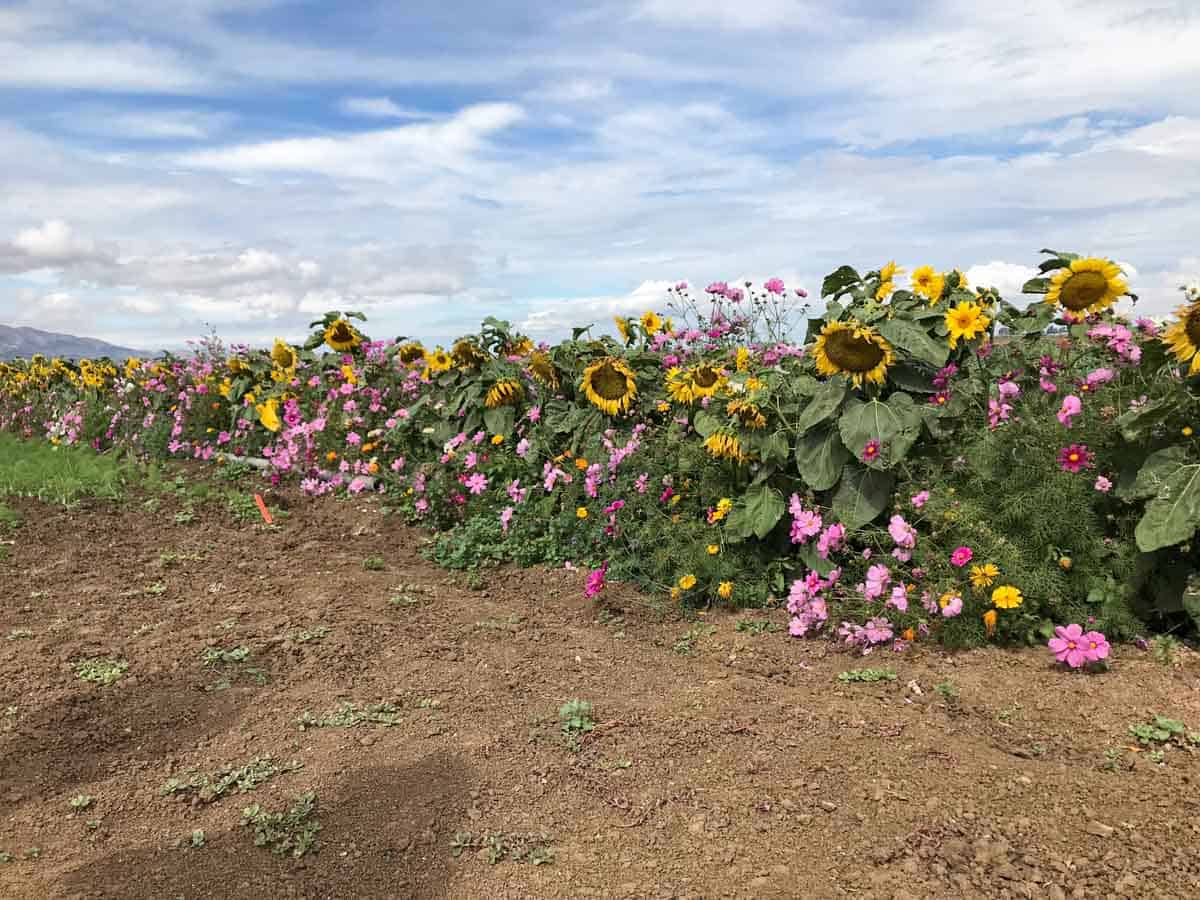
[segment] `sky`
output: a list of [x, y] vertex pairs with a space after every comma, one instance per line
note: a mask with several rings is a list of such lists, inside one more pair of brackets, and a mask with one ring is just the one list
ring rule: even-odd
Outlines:
[[0, 0], [0, 323], [66, 331], [141, 348], [173, 347], [212, 330], [230, 341], [299, 340], [327, 309], [362, 310], [372, 337], [415, 336], [444, 343], [494, 314], [539, 339], [665, 304], [667, 284], [773, 278], [817, 292], [823, 274], [846, 262], [868, 271], [887, 261], [965, 270], [974, 284], [995, 285], [1014, 302], [1042, 247], [1108, 256], [1125, 265], [1143, 314], [1164, 315], [1180, 302], [1179, 285], [1200, 272], [1200, 3], [1042, 0], [736, 0], [440, 0], [301, 2], [278, 0]]

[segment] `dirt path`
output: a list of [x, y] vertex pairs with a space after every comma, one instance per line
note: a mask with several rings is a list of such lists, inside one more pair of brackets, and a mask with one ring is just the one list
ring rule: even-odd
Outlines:
[[[14, 858], [0, 867], [0, 896], [11, 898], [309, 897], [313, 898], [1164, 897], [1200, 896], [1196, 752], [1168, 749], [1163, 766], [1129, 750], [1106, 772], [1105, 750], [1130, 745], [1128, 726], [1164, 713], [1200, 731], [1200, 670], [1189, 653], [1168, 669], [1133, 648], [1119, 648], [1113, 674], [1083, 678], [1051, 669], [1044, 653], [985, 651], [954, 657], [937, 652], [861, 659], [775, 632], [738, 631], [738, 620], [784, 622], [782, 616], [712, 614], [697, 623], [658, 613], [632, 591], [611, 590], [605, 611], [582, 599], [581, 576], [567, 572], [501, 570], [476, 591], [421, 558], [422, 533], [401, 526], [369, 502], [309, 501], [287, 494], [291, 514], [275, 530], [237, 522], [221, 509], [178, 524], [172, 506], [94, 504], [73, 512], [18, 503], [25, 519], [9, 560], [0, 567], [0, 849]], [[317, 793], [320, 850], [295, 861], [255, 847], [241, 810], [254, 802], [279, 811], [306, 790]], [[300, 762], [250, 791], [204, 802], [193, 789], [163, 796], [164, 784], [269, 755], [278, 763]], [[596, 724], [574, 753], [563, 744], [556, 710], [571, 698], [592, 702]], [[326, 717], [347, 702], [370, 706], [395, 724], [299, 728], [300, 716]], [[81, 657], [127, 659], [128, 671], [107, 687], [74, 676]], [[838, 673], [865, 666], [894, 668], [896, 682], [840, 684]], [[526, 859], [490, 862], [478, 836], [499, 834]], [[459, 831], [474, 835], [458, 857], [451, 848]], [[382, 572], [363, 569], [371, 555], [384, 558]], [[95, 798], [87, 809], [71, 809], [81, 794]], [[198, 828], [205, 846], [186, 846]]]

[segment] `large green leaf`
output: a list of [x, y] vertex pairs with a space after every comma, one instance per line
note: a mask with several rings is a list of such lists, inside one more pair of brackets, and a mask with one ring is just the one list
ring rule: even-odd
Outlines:
[[780, 493], [764, 484], [757, 484], [748, 488], [729, 516], [726, 533], [736, 538], [743, 539], [753, 535], [761, 539], [765, 538], [772, 530], [783, 516], [786, 510], [786, 503]]
[[854, 529], [870, 523], [888, 507], [895, 478], [891, 472], [882, 472], [860, 466], [852, 465], [846, 468], [839, 487], [832, 500], [832, 510], [836, 518], [848, 528]]
[[700, 436], [706, 438], [727, 425], [728, 421], [707, 410], [701, 409], [694, 414], [692, 421], [692, 425]]
[[1041, 277], [1028, 280], [1022, 287], [1022, 293], [1048, 293], [1050, 285], [1050, 279]]
[[483, 416], [484, 424], [489, 433], [502, 435], [506, 437], [510, 436], [515, 425], [515, 411], [510, 405], [491, 409], [485, 409]]
[[1148, 499], [1156, 496], [1173, 473], [1188, 462], [1187, 452], [1183, 446], [1176, 445], [1155, 452], [1149, 455], [1142, 464], [1132, 484], [1117, 494], [1124, 499]]
[[842, 441], [849, 450], [860, 458], [865, 447], [872, 441], [879, 441], [881, 453], [865, 464], [874, 469], [886, 469], [901, 461], [919, 437], [922, 423], [921, 411], [908, 394], [896, 393], [885, 402], [877, 400], [853, 400], [848, 403], [838, 422]]
[[850, 287], [860, 282], [861, 278], [855, 269], [848, 265], [844, 265], [825, 277], [822, 284], [821, 296], [837, 298], [848, 291]]
[[813, 430], [799, 438], [795, 452], [796, 463], [800, 476], [811, 489], [821, 491], [833, 488], [840, 478], [844, 466], [850, 459], [850, 454], [843, 444], [837, 430], [831, 426]]
[[784, 433], [776, 431], [764, 440], [760, 453], [762, 461], [782, 465], [787, 462], [790, 452], [790, 447], [787, 437]]
[[891, 383], [905, 390], [929, 394], [936, 393], [938, 389], [932, 384], [933, 371], [914, 363], [906, 362], [901, 362], [890, 368], [888, 374], [888, 378]]
[[802, 433], [828, 419], [839, 409], [846, 396], [847, 382], [842, 377], [834, 377], [820, 386], [797, 420], [794, 427], [798, 432]]
[[937, 340], [930, 335], [923, 326], [911, 320], [902, 318], [894, 318], [877, 323], [877, 330], [894, 346], [909, 353], [913, 358], [937, 367], [943, 366], [949, 355], [949, 348], [946, 342]]
[[1002, 308], [999, 317], [1000, 322], [1016, 333], [1025, 334], [1033, 334], [1042, 332], [1054, 320], [1058, 313], [1057, 306], [1041, 302], [1032, 302], [1023, 312], [1010, 304], [1005, 304]]
[[1200, 524], [1200, 464], [1183, 464], [1175, 466], [1168, 474], [1165, 465], [1161, 470], [1163, 474], [1161, 483], [1153, 498], [1147, 503], [1144, 515], [1135, 530], [1135, 537], [1140, 551], [1147, 552], [1181, 543], [1190, 539]]
[[1141, 435], [1144, 429], [1154, 426], [1167, 417], [1175, 410], [1175, 405], [1162, 398], [1139, 407], [1127, 411], [1114, 420], [1124, 439], [1128, 441], [1136, 441]]

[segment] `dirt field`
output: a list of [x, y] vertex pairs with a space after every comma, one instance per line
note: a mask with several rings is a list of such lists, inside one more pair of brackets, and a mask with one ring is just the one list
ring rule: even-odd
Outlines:
[[[1114, 672], [1089, 678], [1054, 670], [1044, 652], [981, 651], [954, 657], [934, 650], [862, 659], [776, 632], [737, 630], [739, 620], [784, 622], [784, 616], [713, 614], [692, 622], [617, 587], [602, 607], [583, 600], [580, 573], [506, 570], [486, 574], [479, 591], [421, 558], [422, 534], [384, 516], [371, 501], [309, 501], [287, 492], [274, 500], [291, 510], [275, 529], [237, 520], [221, 507], [176, 523], [176, 498], [148, 511], [138, 496], [119, 506], [92, 502], [72, 512], [28, 502], [13, 504], [25, 520], [0, 574], [0, 834], [0, 896], [7, 898], [262, 898], [1177, 897], [1200, 897], [1198, 753], [1175, 747], [1157, 765], [1147, 752], [1124, 751], [1107, 771], [1105, 751], [1134, 744], [1127, 727], [1161, 713], [1200, 729], [1199, 667], [1188, 652], [1167, 668], [1133, 647], [1117, 647]], [[281, 811], [307, 790], [316, 793], [319, 847], [298, 860], [256, 846], [241, 811], [254, 802]], [[242, 765], [269, 754], [285, 768], [253, 791], [202, 798], [197, 790], [162, 791], [167, 781]], [[573, 698], [592, 702], [596, 726], [569, 749], [559, 727], [558, 708]], [[107, 687], [76, 678], [77, 662], [88, 657], [123, 657], [129, 669]], [[301, 728], [297, 719], [327, 717], [349, 701], [393, 723]], [[838, 673], [866, 666], [893, 668], [895, 682], [839, 684]], [[382, 571], [363, 568], [372, 556], [383, 557]]]

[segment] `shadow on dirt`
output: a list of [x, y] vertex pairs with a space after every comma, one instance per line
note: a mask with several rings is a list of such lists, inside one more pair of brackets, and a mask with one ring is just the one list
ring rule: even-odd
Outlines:
[[319, 793], [317, 815], [321, 825], [319, 850], [299, 860], [274, 856], [269, 850], [255, 847], [250, 832], [238, 826], [243, 804], [235, 800], [225, 802], [231, 826], [226, 832], [208, 834], [205, 848], [176, 850], [163, 840], [163, 846], [141, 850], [122, 850], [68, 873], [58, 884], [55, 896], [93, 900], [140, 900], [264, 897], [333, 900], [403, 898], [434, 900], [448, 896], [451, 857], [450, 840], [464, 819], [474, 774], [459, 757], [434, 753], [409, 766], [357, 769], [353, 779]]

